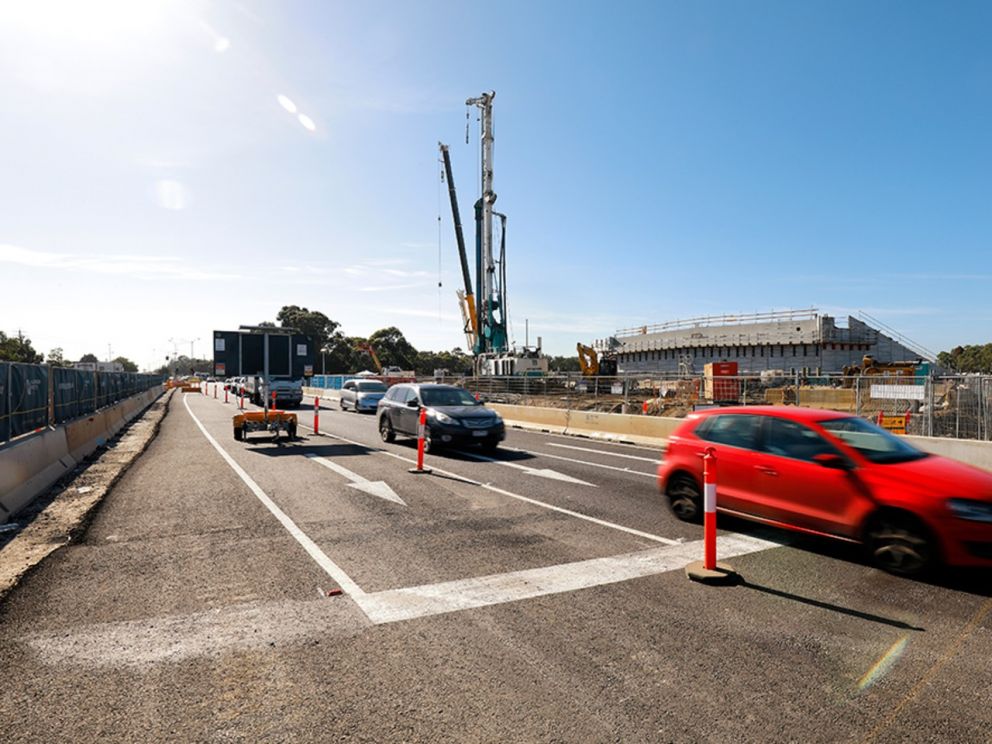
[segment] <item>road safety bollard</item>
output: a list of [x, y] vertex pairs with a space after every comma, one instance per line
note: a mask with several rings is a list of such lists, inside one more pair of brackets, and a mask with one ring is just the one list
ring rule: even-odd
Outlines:
[[431, 469], [424, 469], [424, 458], [425, 442], [427, 421], [426, 408], [422, 407], [420, 409], [418, 428], [418, 445], [417, 468], [410, 468], [408, 472], [418, 474], [426, 474], [431, 473]]
[[320, 398], [315, 396], [314, 409], [314, 423], [313, 430], [315, 435], [319, 433], [319, 420]]
[[717, 494], [717, 460], [714, 447], [708, 447], [703, 456], [703, 479], [704, 483], [703, 502], [704, 544], [704, 560], [689, 564], [686, 568], [686, 575], [693, 580], [708, 584], [730, 584], [738, 582], [740, 576], [728, 565], [717, 562], [716, 506]]
[[276, 408], [276, 401], [277, 397], [276, 395], [276, 391], [272, 391], [271, 396], [271, 408], [274, 409]]
[[229, 394], [228, 387], [225, 386], [224, 393], [225, 391], [224, 402], [226, 405], [228, 402], [228, 396]]
[[216, 400], [218, 396], [217, 391], [217, 385], [215, 382], [213, 385], [213, 396]]
[[703, 461], [704, 487], [704, 568], [711, 571], [716, 569], [716, 461], [714, 448], [707, 448]]
[[239, 390], [239, 408], [240, 410], [244, 410], [244, 400], [243, 391]]

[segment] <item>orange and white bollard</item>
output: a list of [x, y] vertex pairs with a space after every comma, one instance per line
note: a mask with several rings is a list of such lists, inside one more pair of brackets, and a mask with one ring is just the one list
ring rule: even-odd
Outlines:
[[224, 390], [225, 394], [224, 399], [224, 403], [227, 404], [228, 402], [229, 390], [226, 386]]
[[418, 445], [417, 468], [410, 468], [408, 472], [418, 474], [429, 474], [432, 470], [424, 468], [424, 459], [427, 418], [426, 408], [421, 407], [420, 410], [418, 425]]
[[213, 396], [216, 400], [218, 396], [217, 391], [217, 383], [213, 383]]
[[716, 516], [717, 488], [717, 460], [714, 447], [708, 447], [703, 456], [703, 484], [704, 561], [697, 561], [686, 566], [686, 575], [692, 580], [707, 584], [729, 584], [738, 583], [740, 576], [728, 565], [717, 562], [717, 539]]
[[244, 410], [244, 400], [243, 391], [239, 389], [238, 395], [239, 397], [239, 408], [240, 410]]
[[276, 395], [276, 391], [272, 391], [271, 396], [271, 409], [275, 409], [276, 407], [276, 401], [277, 397]]
[[716, 569], [716, 459], [714, 455], [714, 448], [707, 448], [703, 458], [704, 494], [704, 568], [711, 571]]
[[314, 406], [314, 423], [313, 430], [315, 435], [319, 433], [319, 421], [320, 399], [319, 397], [315, 397]]

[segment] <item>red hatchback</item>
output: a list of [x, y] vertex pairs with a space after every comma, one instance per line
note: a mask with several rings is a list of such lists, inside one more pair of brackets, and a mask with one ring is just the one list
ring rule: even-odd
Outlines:
[[766, 524], [864, 544], [876, 566], [903, 575], [920, 575], [939, 561], [952, 565], [992, 567], [992, 473], [918, 450], [904, 440], [859, 417], [833, 411], [788, 407], [740, 407], [713, 409], [690, 415], [671, 436], [659, 472], [659, 486], [678, 518], [693, 522], [701, 518], [702, 455], [713, 447], [717, 466], [717, 510]]

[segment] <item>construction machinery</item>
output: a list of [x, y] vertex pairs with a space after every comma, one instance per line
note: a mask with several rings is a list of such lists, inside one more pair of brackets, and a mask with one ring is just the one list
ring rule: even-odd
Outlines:
[[915, 377], [926, 364], [921, 360], [884, 362], [876, 361], [872, 355], [864, 355], [861, 364], [855, 364], [843, 367], [843, 374], [847, 377], [881, 375], [897, 377]]
[[355, 349], [368, 353], [372, 360], [378, 374], [382, 381], [389, 385], [396, 384], [402, 382], [413, 382], [416, 378], [415, 370], [403, 370], [399, 367], [395, 366], [383, 366], [371, 343], [366, 342], [360, 343], [355, 344]]
[[[481, 375], [542, 375], [547, 373], [548, 363], [539, 346], [518, 348], [512, 346], [509, 339], [506, 288], [506, 215], [495, 211], [494, 206], [497, 196], [493, 189], [494, 176], [493, 159], [493, 100], [496, 92], [491, 91], [466, 100], [466, 106], [478, 108], [480, 113], [481, 143], [481, 196], [474, 205], [476, 229], [476, 251], [474, 292], [453, 178], [449, 148], [443, 143], [438, 143], [444, 167], [443, 176], [447, 181], [464, 287], [457, 292], [467, 344], [475, 357], [475, 372]], [[493, 217], [500, 219], [500, 242], [498, 260], [494, 252]]]
[[297, 390], [302, 394], [302, 378], [313, 373], [313, 340], [294, 329], [265, 326], [240, 326], [238, 331], [214, 331], [214, 372], [221, 377], [232, 373], [250, 378], [249, 391], [262, 410], [240, 410], [232, 419], [233, 434], [236, 441], [245, 441], [249, 433], [262, 431], [270, 433], [277, 440], [281, 431], [290, 441], [297, 436], [297, 415], [277, 408], [276, 403], [281, 391], [285, 391], [298, 404], [295, 394]]
[[592, 347], [577, 342], [576, 348], [581, 371], [584, 376], [615, 376], [617, 372], [617, 358], [611, 354], [605, 353], [601, 355]]

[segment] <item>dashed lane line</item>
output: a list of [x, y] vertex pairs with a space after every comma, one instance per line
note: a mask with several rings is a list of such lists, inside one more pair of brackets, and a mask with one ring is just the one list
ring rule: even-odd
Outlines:
[[[481, 482], [456, 473], [439, 468], [431, 464], [433, 471], [468, 484], [481, 487], [504, 496], [599, 525], [656, 542], [668, 545], [677, 545], [685, 542], [680, 539], [674, 540], [638, 530], [604, 520], [508, 491], [488, 483]], [[324, 436], [358, 446], [373, 452], [377, 452], [401, 461], [416, 465], [416, 460], [379, 448], [337, 435], [322, 433], [318, 436]], [[312, 428], [301, 423], [297, 425], [312, 432]]]
[[567, 449], [598, 454], [627, 459], [642, 461], [657, 464], [661, 464], [661, 460], [654, 458], [643, 457], [621, 453], [582, 447], [551, 442], [546, 442], [547, 446]]

